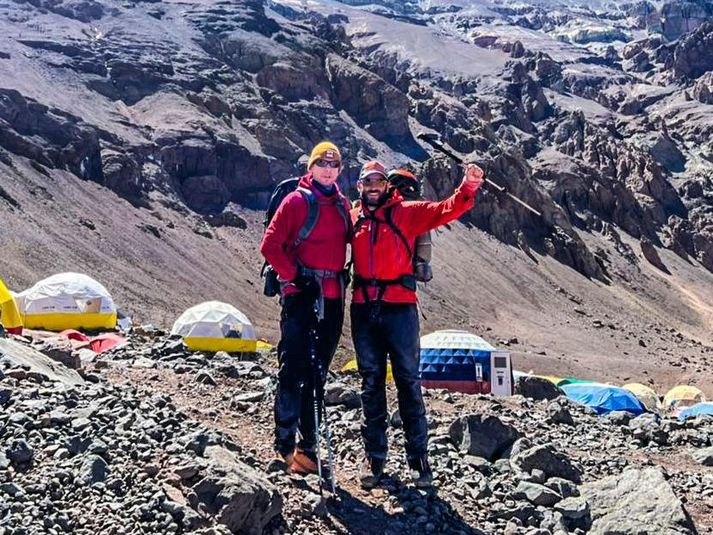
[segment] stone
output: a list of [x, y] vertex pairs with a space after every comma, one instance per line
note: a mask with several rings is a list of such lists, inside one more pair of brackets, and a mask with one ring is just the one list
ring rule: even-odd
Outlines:
[[553, 445], [548, 444], [533, 447], [513, 454], [509, 462], [517, 469], [524, 472], [532, 472], [533, 469], [539, 469], [545, 472], [548, 478], [553, 477], [560, 477], [578, 483], [581, 481], [581, 470], [574, 466], [564, 453], [555, 450]]
[[693, 459], [701, 464], [705, 466], [713, 466], [713, 447], [709, 447], [707, 448], [699, 449], [694, 451], [692, 455]]
[[490, 461], [496, 460], [520, 437], [520, 433], [514, 428], [502, 422], [495, 416], [484, 416], [477, 413], [456, 419], [449, 427], [449, 434], [452, 441], [460, 451], [475, 456], [482, 457]]
[[309, 493], [302, 501], [300, 507], [300, 511], [301, 515], [307, 518], [310, 518], [314, 516], [321, 518], [325, 518], [328, 513], [326, 499], [318, 494]]
[[561, 513], [566, 519], [577, 520], [586, 517], [590, 512], [589, 504], [583, 497], [569, 497], [562, 500], [554, 506], [555, 510]]
[[351, 388], [342, 383], [330, 383], [326, 385], [324, 397], [327, 406], [343, 405], [350, 409], [361, 407], [361, 400], [359, 392], [355, 388]]
[[616, 425], [624, 426], [628, 425], [634, 415], [626, 411], [613, 411], [604, 416], [609, 420]]
[[208, 385], [216, 387], [217, 383], [210, 373], [203, 371], [199, 371], [194, 380], [199, 383]]
[[86, 485], [93, 485], [105, 480], [107, 471], [107, 464], [105, 460], [98, 455], [91, 454], [86, 456], [77, 472], [79, 481]]
[[536, 400], [551, 400], [563, 395], [563, 391], [559, 387], [549, 380], [542, 377], [523, 375], [518, 380], [515, 387], [515, 393]]
[[661, 445], [667, 444], [668, 440], [668, 433], [661, 427], [659, 418], [656, 414], [646, 413], [635, 417], [630, 421], [628, 426], [634, 439], [637, 439], [645, 443], [652, 442]]
[[537, 483], [526, 481], [520, 481], [512, 495], [518, 499], [525, 499], [534, 505], [538, 505], [550, 507], [560, 501], [562, 497], [554, 491], [549, 488]]
[[24, 464], [32, 461], [34, 454], [33, 448], [23, 439], [15, 439], [11, 444], [7, 452], [7, 456], [13, 464], [19, 465], [20, 464]]
[[635, 533], [643, 535], [673, 534], [693, 535], [696, 531], [680, 500], [674, 493], [665, 476], [663, 469], [659, 467], [650, 467], [641, 469], [635, 468], [626, 469], [621, 474], [609, 476], [597, 481], [580, 486], [581, 495], [589, 504], [592, 522], [591, 534], [624, 533]]
[[568, 409], [557, 402], [553, 401], [548, 405], [547, 409], [547, 413], [550, 420], [554, 423], [559, 424], [570, 425], [574, 425], [574, 421], [572, 416]]
[[544, 484], [549, 488], [553, 490], [559, 494], [564, 498], [568, 498], [574, 496], [579, 496], [579, 491], [576, 485], [572, 482], [566, 479], [561, 478], [557, 477], [552, 477], [547, 480]]

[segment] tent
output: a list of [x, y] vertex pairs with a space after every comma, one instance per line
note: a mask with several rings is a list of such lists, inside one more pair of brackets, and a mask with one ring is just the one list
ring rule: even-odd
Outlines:
[[713, 416], [713, 403], [709, 402], [700, 402], [690, 407], [686, 407], [681, 410], [678, 416], [680, 421], [683, 421], [690, 417], [705, 415], [709, 415]]
[[117, 313], [113, 299], [105, 287], [87, 275], [76, 273], [60, 273], [40, 281], [30, 288], [18, 294], [16, 300], [26, 328], [43, 329], [53, 331], [62, 331], [66, 329], [105, 330], [112, 330], [116, 327]]
[[701, 390], [693, 386], [685, 385], [678, 385], [669, 390], [665, 396], [663, 402], [664, 409], [668, 410], [672, 410], [694, 405], [696, 403], [706, 401], [705, 396]]
[[483, 339], [467, 331], [455, 330], [442, 330], [423, 336], [420, 341], [420, 364], [419, 368], [422, 385], [426, 388], [440, 388], [467, 393], [492, 393], [496, 395], [512, 395], [513, 381], [509, 353], [499, 351]]
[[246, 315], [230, 304], [217, 301], [208, 301], [188, 309], [176, 320], [172, 328], [171, 334], [182, 336], [184, 343], [190, 350], [214, 352], [220, 351], [233, 352], [256, 352], [258, 344], [254, 327]]
[[96, 353], [101, 353], [110, 349], [124, 345], [127, 343], [126, 339], [117, 333], [105, 333], [92, 338], [89, 342], [89, 348]]
[[22, 334], [23, 323], [15, 299], [5, 285], [2, 279], [0, 279], [0, 322], [6, 331], [12, 334]]
[[[351, 359], [341, 368], [341, 372], [358, 371], [358, 365], [356, 359]], [[393, 382], [393, 376], [391, 364], [390, 362], [387, 362], [387, 367], [386, 382]]]
[[627, 390], [613, 386], [595, 383], [574, 384], [564, 385], [560, 387], [570, 399], [574, 401], [592, 408], [597, 414], [606, 414], [613, 411], [626, 411], [637, 415], [646, 412], [644, 405], [638, 400], [634, 394]]
[[655, 411], [659, 409], [660, 402], [656, 393], [654, 390], [647, 386], [639, 383], [629, 383], [621, 387], [633, 393], [646, 408], [649, 411]]
[[555, 384], [560, 387], [571, 384], [588, 384], [595, 383], [595, 381], [587, 379], [572, 378], [568, 377], [566, 378], [562, 378]]

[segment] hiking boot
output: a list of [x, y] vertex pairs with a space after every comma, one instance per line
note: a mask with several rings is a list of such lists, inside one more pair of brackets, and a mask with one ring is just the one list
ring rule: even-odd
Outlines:
[[275, 453], [275, 457], [268, 465], [268, 472], [275, 472], [280, 471], [288, 473], [291, 465], [293, 461], [293, 452], [287, 453], [283, 453], [276, 449]]
[[369, 457], [366, 457], [360, 471], [359, 475], [361, 487], [364, 489], [371, 489], [377, 486], [381, 480], [384, 474], [385, 459]]
[[412, 480], [416, 488], [428, 488], [432, 486], [433, 476], [427, 457], [419, 457], [421, 458], [409, 459], [408, 464], [411, 471]]
[[289, 473], [305, 475], [318, 473], [318, 468], [316, 454], [297, 448], [293, 455], [289, 470]]

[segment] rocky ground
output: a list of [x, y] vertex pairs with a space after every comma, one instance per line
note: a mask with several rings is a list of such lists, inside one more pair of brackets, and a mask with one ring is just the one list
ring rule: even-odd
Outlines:
[[265, 338], [276, 343], [278, 306], [260, 296], [261, 205], [275, 182], [301, 171], [300, 159], [316, 141], [329, 136], [344, 150], [346, 167], [340, 185], [352, 195], [359, 164], [377, 156], [390, 165], [411, 164], [424, 179], [427, 196], [438, 199], [450, 193], [460, 174], [449, 161], [433, 156], [414, 139], [418, 131], [438, 132], [453, 151], [484, 166], [489, 174], [543, 212], [537, 219], [495, 192], [484, 190], [471, 214], [435, 234], [435, 281], [420, 290], [424, 331], [459, 326], [497, 341], [519, 340], [510, 346], [521, 369], [615, 381], [648, 381], [662, 392], [679, 381], [710, 389], [708, 358], [713, 344], [713, 285], [711, 237], [711, 13], [710, 2], [667, 2], [595, 9], [549, 1], [507, 7], [507, 2], [275, 1], [121, 2], [117, 0], [10, 2], [0, 7], [0, 138], [0, 273], [11, 288], [18, 291], [57, 271], [84, 271], [104, 283], [131, 317], [167, 328], [184, 309], [206, 299], [225, 299], [247, 313]]
[[[402, 452], [402, 434], [392, 385], [388, 388], [391, 407], [389, 478], [375, 491], [361, 491], [356, 481], [360, 458], [358, 379], [353, 375], [331, 375], [326, 395], [336, 463], [337, 494], [320, 497], [317, 478], [284, 475], [271, 450], [271, 412], [275, 382], [274, 355], [267, 353], [255, 356], [190, 354], [177, 341], [155, 332], [131, 335], [129, 344], [98, 356], [79, 351], [80, 370], [73, 370], [35, 351], [27, 342], [0, 340], [0, 423], [0, 532], [9, 535], [48, 533], [501, 533], [513, 534], [616, 533], [684, 534], [713, 532], [713, 419], [700, 418], [683, 423], [651, 414], [635, 417], [623, 412], [600, 417], [560, 396], [552, 384], [532, 379], [520, 384], [520, 395], [505, 399], [426, 390], [430, 432], [429, 449], [436, 480], [433, 491], [421, 491], [411, 487]], [[44, 342], [44, 351], [57, 359], [62, 351]]]

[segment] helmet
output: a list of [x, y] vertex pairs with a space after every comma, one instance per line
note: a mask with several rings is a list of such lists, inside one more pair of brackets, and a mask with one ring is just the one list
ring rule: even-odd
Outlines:
[[402, 169], [394, 169], [388, 173], [387, 177], [390, 185], [399, 191], [406, 200], [413, 200], [421, 197], [421, 183], [414, 174], [409, 171]]

